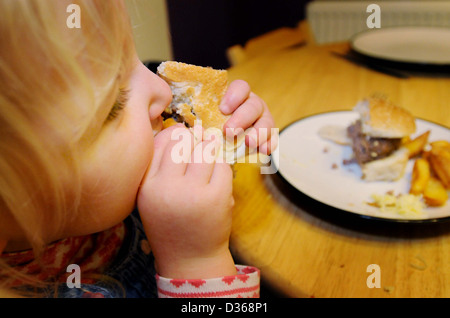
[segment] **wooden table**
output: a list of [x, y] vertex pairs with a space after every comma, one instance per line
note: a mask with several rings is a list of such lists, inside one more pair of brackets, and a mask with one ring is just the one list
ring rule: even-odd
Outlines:
[[[280, 180], [280, 176], [260, 174], [259, 166], [250, 164], [237, 164], [234, 183], [235, 207], [230, 247], [237, 261], [258, 266], [261, 270], [262, 280], [288, 297], [450, 297], [450, 223], [418, 224], [403, 224], [381, 221], [365, 220], [346, 213], [332, 214], [328, 208], [294, 191]], [[317, 113], [334, 110], [351, 109], [358, 100], [378, 92], [386, 95], [394, 102], [410, 110], [415, 116], [450, 127], [450, 78], [416, 77], [401, 79], [375, 72], [331, 55], [330, 51], [343, 52], [349, 47], [347, 43], [324, 46], [306, 46], [280, 50], [259, 56], [231, 68], [229, 74], [231, 79], [243, 79], [250, 83], [252, 90], [266, 101], [280, 129], [297, 119]], [[381, 284], [380, 288], [368, 288], [366, 281], [371, 273], [366, 270], [370, 264], [379, 264]]]

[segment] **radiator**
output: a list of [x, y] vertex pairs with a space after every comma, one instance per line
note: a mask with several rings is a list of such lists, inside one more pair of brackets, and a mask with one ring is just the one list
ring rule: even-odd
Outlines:
[[369, 29], [366, 22], [371, 13], [366, 11], [369, 4], [377, 4], [380, 8], [381, 28], [393, 26], [437, 26], [450, 27], [450, 1], [377, 1], [313, 1], [308, 4], [306, 10], [306, 16], [316, 43], [320, 44], [334, 42], [344, 41], [349, 39], [356, 33]]

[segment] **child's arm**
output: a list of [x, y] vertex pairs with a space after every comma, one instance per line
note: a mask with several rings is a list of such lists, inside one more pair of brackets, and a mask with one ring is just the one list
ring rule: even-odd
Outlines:
[[223, 276], [236, 275], [236, 270], [228, 246], [231, 229], [232, 207], [234, 203], [232, 195], [232, 172], [230, 166], [225, 163], [209, 163], [205, 161], [194, 163], [180, 162], [180, 149], [184, 149], [182, 156], [188, 158], [192, 155], [201, 159], [208, 143], [202, 142], [196, 145], [189, 130], [180, 124], [162, 131], [155, 138], [153, 159], [142, 184], [138, 197], [138, 207], [155, 259], [156, 268], [159, 275], [176, 279], [204, 279]]
[[154, 156], [143, 182], [138, 197], [138, 207], [144, 227], [154, 255], [157, 274], [158, 296], [166, 297], [259, 297], [259, 270], [253, 267], [235, 266], [229, 248], [229, 240], [231, 228], [232, 207], [234, 203], [232, 195], [232, 171], [227, 163], [208, 163], [204, 161], [200, 163], [176, 162], [173, 157], [180, 154], [178, 146], [185, 145], [185, 157], [196, 156], [202, 157], [202, 153], [210, 143], [202, 142], [195, 145], [190, 131], [182, 125], [176, 125], [162, 131], [155, 137]]
[[[205, 159], [205, 151], [211, 144], [207, 142], [194, 143], [191, 133], [182, 125], [176, 125], [161, 132], [155, 137], [154, 156], [143, 182], [138, 197], [138, 206], [145, 229], [155, 257], [155, 263], [158, 274], [158, 287], [160, 296], [179, 297], [192, 292], [192, 288], [201, 285], [201, 295], [212, 297], [259, 296], [259, 270], [252, 267], [235, 266], [229, 249], [229, 240], [231, 229], [233, 199], [232, 194], [232, 171], [227, 163], [209, 163], [204, 160], [200, 163], [176, 163], [174, 159], [180, 159], [180, 149], [184, 149], [183, 156]], [[258, 147], [260, 152], [270, 154], [276, 147], [278, 140], [276, 134], [271, 134], [274, 127], [274, 121], [264, 101], [250, 91], [248, 84], [243, 81], [235, 81], [230, 84], [221, 106], [223, 113], [233, 113], [224, 128], [240, 128], [244, 130], [250, 127], [246, 141], [247, 145], [254, 148]]]

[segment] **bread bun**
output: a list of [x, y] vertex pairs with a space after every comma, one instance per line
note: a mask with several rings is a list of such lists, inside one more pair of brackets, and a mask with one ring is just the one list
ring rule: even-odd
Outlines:
[[405, 148], [400, 148], [389, 156], [382, 159], [375, 160], [361, 165], [362, 175], [362, 179], [366, 181], [395, 181], [401, 178], [404, 174], [405, 169], [408, 161], [408, 157], [409, 151]]
[[416, 128], [414, 117], [406, 110], [395, 105], [385, 99], [378, 97], [371, 97], [358, 103], [354, 109], [356, 111], [360, 114], [362, 125], [362, 132], [370, 137], [385, 138], [400, 138], [408, 136], [415, 132]]
[[203, 67], [172, 61], [160, 63], [157, 69], [157, 74], [168, 83], [172, 90], [173, 98], [169, 111], [174, 112], [180, 116], [180, 121], [186, 123], [189, 127], [193, 127], [196, 120], [201, 120], [204, 128], [215, 127], [221, 129], [230, 116], [225, 115], [219, 110], [219, 105], [226, 91], [228, 83], [227, 75], [227, 71], [223, 70], [217, 70], [207, 67]]
[[347, 128], [343, 126], [332, 124], [331, 124], [320, 127], [318, 131], [319, 136], [327, 140], [329, 140], [341, 145], [351, 145], [352, 141], [349, 137], [347, 133]]
[[168, 61], [160, 64], [157, 69], [157, 74], [168, 83], [172, 91], [173, 97], [171, 105], [164, 111], [173, 117], [166, 120], [170, 120], [183, 123], [189, 127], [194, 127], [200, 120], [202, 126], [205, 130], [204, 137], [208, 138], [212, 135], [221, 137], [223, 141], [223, 145], [218, 154], [218, 158], [222, 158], [226, 163], [234, 163], [239, 158], [245, 155], [245, 151], [244, 134], [240, 135], [237, 140], [227, 140], [223, 135], [223, 126], [231, 115], [225, 115], [220, 111], [219, 106], [228, 86], [228, 78], [226, 70], [218, 70], [208, 67], [204, 67], [173, 61]]

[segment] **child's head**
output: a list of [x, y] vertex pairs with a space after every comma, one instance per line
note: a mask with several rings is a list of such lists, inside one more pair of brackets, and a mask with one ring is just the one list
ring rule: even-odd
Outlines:
[[[0, 241], [7, 240], [10, 249], [20, 249], [28, 244], [37, 250], [47, 243], [64, 237], [87, 234], [104, 230], [120, 222], [132, 211], [140, 183], [151, 160], [153, 152], [152, 122], [157, 122], [171, 98], [170, 90], [164, 82], [144, 67], [136, 57], [131, 29], [124, 4], [120, 1], [71, 0], [31, 1], [0, 1], [0, 13], [0, 125]], [[69, 28], [66, 22], [71, 13], [65, 10], [72, 3], [80, 6], [81, 28]]]

